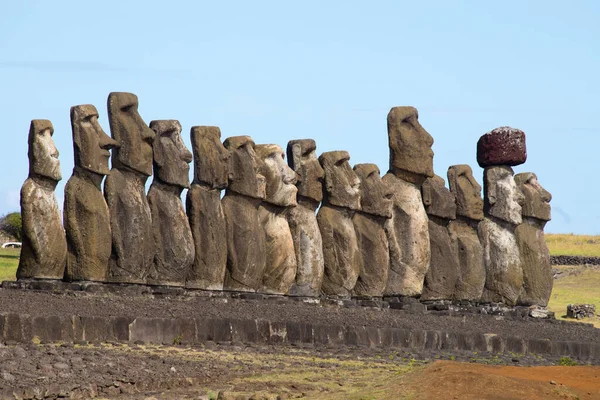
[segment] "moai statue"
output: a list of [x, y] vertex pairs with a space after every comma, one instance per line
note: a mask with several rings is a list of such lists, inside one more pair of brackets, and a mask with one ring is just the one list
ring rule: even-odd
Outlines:
[[194, 261], [194, 243], [191, 230], [181, 198], [182, 190], [190, 187], [189, 176], [189, 164], [192, 160], [192, 155], [186, 147], [181, 137], [181, 126], [178, 120], [159, 120], [150, 122], [150, 127], [157, 135], [152, 145], [153, 149], [154, 178], [147, 197], [151, 212], [155, 247], [154, 265], [147, 279], [148, 284], [172, 286], [184, 286], [190, 269]]
[[189, 272], [186, 283], [186, 287], [206, 290], [223, 290], [227, 261], [227, 239], [225, 217], [221, 202], [221, 191], [226, 188], [228, 183], [230, 154], [221, 143], [221, 133], [219, 128], [214, 126], [193, 126], [190, 131], [194, 163], [194, 179], [186, 197], [186, 209], [193, 236], [195, 249], [195, 257], [193, 265]]
[[449, 222], [449, 229], [458, 252], [460, 272], [455, 291], [455, 300], [480, 301], [486, 278], [486, 273], [483, 258], [483, 250], [478, 235], [478, 226], [483, 217], [483, 201], [481, 197], [481, 187], [473, 176], [471, 167], [467, 165], [454, 165], [449, 168], [447, 173], [450, 190], [456, 197], [456, 219]]
[[435, 175], [427, 179], [422, 186], [422, 194], [425, 207], [429, 220], [428, 225], [431, 253], [430, 266], [426, 274], [421, 299], [426, 300], [449, 300], [454, 299], [455, 288], [459, 277], [459, 261], [457, 249], [451, 237], [448, 226], [450, 222], [456, 218], [456, 204], [454, 194], [446, 188], [444, 178]]
[[74, 171], [65, 187], [64, 218], [68, 249], [65, 278], [70, 281], [94, 281], [103, 282], [107, 280], [108, 263], [111, 252], [111, 231], [108, 207], [102, 193], [101, 184], [104, 177], [110, 173], [108, 163], [112, 149], [119, 145], [105, 133], [98, 122], [98, 110], [92, 105], [79, 105], [71, 108], [70, 113], [74, 151]]
[[259, 216], [265, 235], [266, 263], [260, 291], [264, 293], [277, 294], [288, 294], [290, 288], [295, 281], [297, 266], [293, 240], [290, 228], [287, 221], [287, 210], [297, 206], [296, 195], [297, 191], [296, 184], [296, 174], [286, 163], [284, 159], [285, 155], [281, 147], [273, 144], [255, 145], [255, 151], [261, 162], [260, 170], [266, 181], [266, 189], [265, 198], [259, 208]]
[[522, 211], [523, 222], [516, 228], [516, 238], [520, 251], [521, 263], [523, 271], [523, 287], [517, 304], [527, 306], [536, 305], [546, 307], [551, 294], [553, 283], [553, 277], [549, 251], [545, 239], [543, 230], [545, 225], [551, 218], [551, 208], [549, 203], [552, 198], [551, 194], [540, 185], [534, 173], [520, 173], [515, 176], [515, 182], [524, 196]]
[[298, 193], [297, 194], [297, 207], [290, 208], [288, 212], [288, 221], [293, 239], [297, 263], [297, 271], [294, 283], [290, 289], [289, 295], [316, 297], [320, 294], [324, 271], [322, 239], [315, 213], [323, 197], [323, 184], [324, 172], [317, 158], [315, 141], [311, 139], [301, 139], [288, 142], [287, 151], [288, 164], [296, 172]]
[[355, 285], [362, 267], [358, 241], [352, 220], [355, 211], [360, 209], [360, 182], [349, 163], [350, 155], [345, 151], [332, 151], [321, 154], [319, 161], [324, 170], [325, 178], [324, 185], [325, 189], [323, 203], [318, 212], [317, 219], [323, 241], [324, 275], [322, 290], [323, 294], [345, 297], [350, 296]]
[[51, 121], [46, 120], [32, 120], [28, 138], [29, 174], [21, 189], [22, 243], [21, 255], [16, 275], [18, 279], [62, 279], [64, 275], [67, 247], [65, 233], [61, 221], [61, 216], [54, 192], [56, 186], [62, 178], [58, 157], [59, 153], [52, 138], [54, 131]]
[[390, 110], [387, 119], [390, 154], [390, 170], [382, 179], [392, 191], [392, 219], [388, 222], [387, 231], [390, 250], [390, 268], [387, 286], [384, 292], [385, 296], [419, 296], [422, 292], [424, 279], [430, 264], [430, 246], [427, 215], [422, 201], [421, 187], [426, 178], [433, 177], [433, 137], [418, 123], [418, 111], [412, 107], [395, 107]]
[[228, 137], [224, 143], [225, 148], [230, 151], [231, 155], [229, 182], [225, 195], [222, 200], [222, 205], [225, 217], [227, 240], [227, 266], [224, 289], [237, 291], [254, 292], [260, 289], [266, 265], [265, 233], [260, 221], [259, 212], [259, 205], [265, 197], [265, 177], [259, 173], [260, 161], [254, 150], [255, 145], [251, 137], [247, 136]]
[[524, 199], [513, 178], [514, 173], [511, 166], [522, 164], [526, 159], [525, 135], [522, 131], [508, 127], [497, 128], [481, 137], [478, 142], [477, 149], [477, 157], [479, 165], [484, 168], [484, 220], [478, 225], [479, 237], [482, 245], [486, 270], [486, 281], [482, 297], [482, 301], [502, 302], [508, 305], [516, 305], [523, 285], [523, 272], [520, 259], [519, 250], [515, 235], [515, 229], [522, 221], [522, 212], [521, 205]]
[[353, 222], [357, 238], [362, 267], [357, 281], [353, 291], [353, 295], [364, 296], [382, 296], [387, 283], [389, 267], [389, 247], [385, 229], [385, 225], [392, 215], [392, 207], [391, 198], [393, 194], [389, 188], [382, 181], [379, 168], [374, 164], [358, 164], [354, 166], [354, 170], [360, 181], [360, 210], [353, 215]]
[[146, 279], [153, 265], [156, 250], [154, 242], [151, 213], [145, 191], [145, 183], [152, 173], [153, 161], [152, 143], [156, 135], [142, 119], [138, 112], [138, 98], [134, 94], [114, 92], [108, 96], [108, 115], [112, 137], [117, 141], [120, 147], [116, 147], [113, 151], [111, 172], [105, 183], [105, 197], [110, 210], [112, 237], [112, 251], [109, 263], [108, 281], [119, 283], [146, 283]]

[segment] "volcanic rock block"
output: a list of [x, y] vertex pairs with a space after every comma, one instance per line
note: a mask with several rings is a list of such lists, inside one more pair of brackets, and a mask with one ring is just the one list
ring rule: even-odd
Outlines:
[[186, 196], [186, 208], [194, 240], [195, 250], [195, 259], [186, 282], [186, 287], [208, 290], [223, 290], [227, 261], [227, 241], [225, 217], [221, 202], [221, 190], [227, 187], [229, 167], [230, 154], [220, 141], [221, 133], [219, 127], [207, 126], [196, 126], [191, 128], [191, 140], [194, 159], [194, 180]]
[[105, 281], [107, 277], [108, 263], [111, 252], [111, 232], [108, 206], [102, 194], [101, 185], [104, 176], [109, 174], [108, 161], [111, 149], [117, 146], [117, 142], [107, 136], [98, 123], [98, 113], [94, 105], [81, 105], [72, 107], [70, 113], [73, 138], [75, 166], [71, 177], [65, 187], [64, 218], [68, 251], [65, 278], [72, 281]]
[[323, 204], [318, 212], [317, 219], [323, 242], [324, 270], [324, 277], [322, 287], [322, 292], [327, 295], [344, 296], [350, 296], [358, 278], [361, 268], [361, 259], [356, 234], [352, 220], [355, 211], [360, 209], [360, 194], [359, 189], [360, 181], [350, 166], [348, 153], [344, 151], [324, 152], [318, 159], [324, 170], [325, 176], [325, 187]]
[[295, 280], [297, 264], [292, 235], [286, 217], [287, 210], [297, 206], [296, 195], [297, 191], [296, 184], [296, 174], [284, 161], [284, 153], [280, 146], [271, 144], [256, 145], [255, 150], [261, 162], [260, 170], [266, 181], [266, 196], [259, 209], [260, 218], [265, 233], [266, 265], [262, 281], [260, 292], [274, 294], [287, 294]]
[[287, 151], [288, 165], [296, 172], [298, 193], [297, 194], [297, 207], [290, 208], [287, 213], [290, 230], [293, 238], [297, 264], [297, 269], [295, 281], [289, 291], [289, 295], [308, 296], [319, 296], [324, 272], [324, 264], [322, 244], [322, 239], [315, 213], [323, 197], [323, 189], [322, 184], [324, 176], [324, 172], [316, 156], [316, 145], [313, 139], [301, 139], [288, 142]]
[[455, 196], [446, 188], [443, 178], [436, 175], [425, 181], [422, 187], [423, 201], [429, 218], [428, 225], [431, 253], [430, 266], [425, 277], [424, 286], [421, 299], [426, 300], [445, 300], [453, 299], [456, 285], [458, 281], [460, 270], [457, 249], [448, 229], [448, 223], [456, 218], [456, 211]]
[[110, 210], [112, 241], [112, 251], [109, 263], [108, 281], [123, 283], [145, 283], [154, 261], [155, 250], [151, 213], [145, 191], [145, 184], [148, 178], [152, 174], [153, 158], [152, 144], [156, 135], [144, 122], [138, 112], [138, 98], [134, 94], [112, 92], [108, 98], [108, 112], [111, 134], [119, 145], [113, 152], [112, 168], [104, 188], [106, 200]]
[[156, 134], [156, 138], [153, 143], [153, 151], [155, 176], [148, 193], [148, 202], [151, 210], [155, 249], [154, 265], [149, 274], [147, 282], [154, 285], [179, 286], [184, 286], [190, 269], [194, 261], [194, 244], [191, 229], [181, 199], [181, 193], [184, 188], [189, 188], [189, 164], [192, 160], [192, 155], [186, 148], [180, 135], [181, 131], [181, 124], [175, 120], [151, 121], [150, 127]]
[[361, 210], [355, 213], [353, 221], [359, 247], [362, 267], [352, 294], [363, 296], [382, 296], [387, 283], [389, 267], [389, 248], [384, 224], [391, 218], [391, 199], [392, 193], [381, 179], [378, 167], [374, 164], [356, 164], [354, 170], [360, 180], [360, 188]]
[[523, 288], [517, 303], [527, 306], [536, 305], [543, 307], [547, 306], [553, 287], [553, 276], [549, 251], [545, 239], [543, 229], [551, 217], [550, 201], [553, 196], [539, 184], [536, 174], [530, 173], [520, 173], [515, 176], [515, 180], [525, 199], [522, 210], [523, 223], [516, 227], [516, 237], [520, 252], [523, 275]]
[[498, 166], [502, 165], [511, 166], [516, 166], [525, 163], [527, 158], [525, 133], [521, 130], [505, 126], [497, 128], [481, 136], [477, 144], [477, 160], [479, 165], [483, 168], [491, 166]]
[[28, 136], [29, 174], [21, 190], [22, 242], [21, 254], [17, 271], [17, 279], [39, 278], [48, 279], [63, 279], [67, 250], [66, 236], [61, 221], [61, 214], [59, 210], [54, 191], [57, 184], [62, 178], [60, 170], [59, 154], [52, 138], [54, 130], [50, 120], [32, 120]]

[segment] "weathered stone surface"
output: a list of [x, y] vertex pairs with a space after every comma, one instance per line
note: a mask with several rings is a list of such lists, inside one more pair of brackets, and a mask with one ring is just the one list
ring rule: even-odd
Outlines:
[[525, 198], [522, 210], [523, 222], [516, 229], [516, 236], [519, 247], [523, 272], [523, 288], [518, 301], [522, 305], [532, 305], [547, 306], [552, 291], [553, 277], [549, 251], [545, 240], [543, 230], [545, 225], [551, 218], [550, 202], [552, 197], [539, 183], [535, 174], [531, 173], [520, 173], [515, 176], [515, 182]]
[[227, 268], [224, 286], [225, 290], [234, 290], [250, 292], [258, 290], [261, 286], [266, 264], [265, 234], [260, 222], [258, 207], [265, 196], [265, 178], [259, 173], [260, 161], [255, 152], [253, 140], [247, 135], [227, 138], [224, 143], [225, 148], [231, 152], [231, 167], [229, 183], [226, 193], [222, 200], [222, 204], [226, 223], [227, 245]]
[[194, 240], [195, 250], [195, 259], [186, 282], [186, 287], [208, 290], [223, 290], [227, 260], [227, 241], [225, 217], [221, 203], [221, 190], [227, 187], [230, 155], [220, 141], [221, 133], [219, 127], [207, 126], [196, 126], [191, 128], [191, 140], [194, 157], [194, 180], [187, 194], [186, 201], [186, 208]]
[[525, 163], [527, 158], [525, 133], [520, 130], [506, 126], [497, 128], [481, 136], [477, 144], [477, 160], [479, 165], [483, 168], [491, 166], [498, 166], [502, 165], [511, 166], [516, 166]]
[[429, 218], [428, 225], [430, 244], [430, 266], [426, 274], [421, 299], [428, 300], [453, 299], [456, 285], [460, 274], [457, 249], [454, 242], [451, 238], [448, 223], [456, 217], [455, 195], [446, 188], [443, 178], [436, 175], [425, 181], [422, 187], [423, 200]]
[[144, 283], [153, 265], [155, 250], [150, 207], [145, 192], [145, 182], [152, 173], [152, 144], [156, 134], [145, 124], [138, 112], [138, 99], [134, 94], [114, 92], [108, 96], [108, 114], [112, 137], [120, 144], [113, 151], [112, 170], [105, 183], [105, 196], [110, 212], [112, 239], [112, 249], [109, 265], [108, 282]]
[[456, 215], [465, 217], [469, 219], [479, 221], [483, 219], [483, 200], [481, 196], [481, 192], [482, 188], [473, 176], [472, 168], [469, 165], [464, 164], [460, 165], [449, 166], [447, 174], [450, 191], [456, 196]]
[[315, 213], [323, 197], [323, 184], [324, 172], [316, 156], [316, 145], [313, 139], [301, 139], [288, 142], [287, 150], [288, 164], [296, 173], [297, 179], [297, 207], [290, 208], [287, 213], [289, 226], [294, 243], [297, 265], [297, 271], [295, 280], [288, 294], [302, 296], [319, 296], [324, 272], [324, 263], [322, 245], [322, 239]]
[[354, 289], [353, 294], [361, 296], [382, 296], [387, 283], [389, 267], [389, 248], [385, 230], [385, 223], [391, 216], [391, 199], [392, 193], [381, 179], [379, 168], [374, 164], [356, 164], [354, 170], [360, 180], [360, 188], [361, 210], [356, 212], [353, 218], [354, 226], [357, 238], [362, 267]]
[[18, 279], [36, 278], [51, 279], [63, 279], [67, 250], [66, 236], [61, 221], [61, 214], [59, 210], [54, 191], [57, 184], [62, 178], [60, 170], [59, 154], [52, 138], [54, 130], [50, 120], [32, 120], [28, 136], [29, 174], [21, 189], [22, 243], [21, 255], [16, 275]]
[[70, 113], [73, 138], [75, 166], [71, 177], [65, 187], [64, 218], [68, 251], [65, 278], [72, 281], [86, 280], [93, 281], [105, 281], [107, 276], [108, 262], [111, 251], [111, 234], [109, 210], [101, 191], [101, 183], [105, 175], [109, 174], [108, 161], [111, 149], [117, 146], [117, 142], [107, 136], [98, 122], [98, 112], [93, 105], [80, 105], [72, 107]]
[[350, 166], [348, 153], [344, 151], [324, 152], [318, 159], [325, 172], [325, 190], [323, 204], [318, 212], [317, 219], [323, 242], [324, 270], [324, 277], [322, 287], [322, 292], [327, 295], [349, 296], [357, 281], [361, 268], [361, 259], [356, 235], [352, 220], [355, 210], [360, 209], [360, 195], [359, 191], [360, 181]]
[[266, 191], [265, 198], [259, 209], [259, 215], [265, 234], [266, 265], [262, 281], [261, 292], [275, 294], [287, 294], [295, 280], [297, 264], [293, 240], [286, 216], [287, 210], [296, 206], [296, 174], [285, 162], [283, 149], [279, 145], [267, 144], [265, 145], [256, 145], [255, 149], [258, 156], [262, 162], [260, 170], [266, 181]]
[[484, 212], [486, 216], [491, 216], [514, 225], [519, 225], [522, 221], [522, 205], [524, 201], [524, 196], [517, 187], [513, 178], [514, 173], [511, 167], [505, 166], [495, 166], [493, 167], [488, 167], [484, 169]]
[[192, 160], [192, 155], [185, 146], [181, 137], [181, 124], [175, 120], [151, 121], [150, 127], [156, 134], [156, 138], [153, 143], [153, 151], [155, 176], [148, 193], [148, 202], [151, 210], [155, 249], [154, 263], [147, 280], [149, 284], [173, 286], [184, 286], [190, 269], [194, 261], [194, 243], [191, 230], [181, 198], [181, 193], [184, 188], [189, 188], [189, 164]]

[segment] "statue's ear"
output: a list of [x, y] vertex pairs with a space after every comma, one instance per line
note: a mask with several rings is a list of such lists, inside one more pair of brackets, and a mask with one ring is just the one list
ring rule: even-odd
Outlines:
[[432, 203], [432, 190], [430, 181], [428, 179], [423, 183], [422, 188], [422, 196], [423, 204], [426, 206], [430, 206]]
[[487, 180], [486, 185], [487, 186], [486, 190], [486, 194], [488, 199], [488, 203], [491, 205], [495, 205], [497, 198], [497, 184], [496, 180]]

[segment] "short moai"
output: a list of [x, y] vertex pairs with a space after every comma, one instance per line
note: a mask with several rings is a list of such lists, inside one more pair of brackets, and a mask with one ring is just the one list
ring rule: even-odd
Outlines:
[[514, 178], [517, 185], [524, 196], [522, 211], [523, 222], [516, 229], [516, 237], [519, 248], [523, 273], [523, 287], [518, 300], [518, 305], [529, 306], [537, 305], [543, 307], [547, 306], [553, 288], [553, 276], [549, 251], [545, 239], [543, 230], [546, 224], [551, 218], [551, 208], [550, 203], [552, 195], [539, 184], [536, 174], [532, 173], [518, 173]]
[[318, 212], [317, 219], [323, 242], [324, 270], [324, 277], [322, 287], [323, 294], [344, 297], [350, 297], [361, 270], [361, 257], [357, 238], [352, 219], [356, 211], [360, 209], [360, 183], [359, 179], [349, 163], [350, 155], [345, 151], [332, 151], [321, 154], [319, 161], [324, 170], [324, 196], [323, 203]]
[[225, 216], [221, 203], [221, 191], [226, 188], [228, 183], [230, 154], [221, 142], [221, 133], [219, 128], [214, 126], [193, 126], [190, 132], [194, 164], [194, 178], [186, 197], [186, 209], [193, 236], [195, 249], [195, 260], [187, 276], [186, 287], [207, 290], [222, 290], [224, 285], [227, 262], [227, 240]]
[[525, 135], [523, 131], [507, 127], [501, 127], [493, 130], [480, 138], [477, 146], [477, 161], [484, 170], [484, 220], [478, 225], [479, 237], [482, 245], [486, 270], [486, 281], [482, 297], [483, 302], [502, 302], [511, 306], [516, 304], [523, 285], [523, 270], [521, 264], [520, 253], [515, 234], [515, 229], [522, 221], [522, 205], [524, 198], [513, 178], [514, 173], [511, 166], [518, 165], [526, 160]]
[[486, 273], [483, 258], [483, 250], [478, 235], [478, 226], [483, 217], [483, 200], [481, 196], [481, 187], [473, 176], [471, 167], [467, 165], [454, 165], [449, 168], [447, 173], [450, 190], [456, 196], [456, 219], [449, 222], [450, 233], [457, 249], [460, 269], [459, 275], [455, 290], [455, 300], [477, 301], [481, 299], [486, 278]]
[[147, 195], [152, 217], [153, 230], [155, 249], [154, 264], [147, 278], [147, 283], [154, 285], [177, 286], [184, 286], [189, 272], [194, 261], [194, 244], [191, 230], [181, 198], [182, 190], [190, 187], [189, 176], [189, 164], [192, 160], [192, 154], [186, 147], [181, 137], [181, 126], [178, 120], [158, 120], [150, 122], [150, 128], [155, 132], [156, 137], [152, 145], [153, 151], [154, 178]]
[[352, 293], [357, 296], [381, 297], [385, 289], [387, 282], [390, 262], [388, 241], [385, 230], [385, 225], [392, 215], [392, 205], [391, 198], [393, 194], [389, 188], [382, 181], [379, 168], [374, 164], [356, 164], [353, 169], [360, 181], [360, 210], [354, 213], [353, 222], [357, 238], [361, 263], [361, 269], [355, 286]]
[[68, 252], [65, 274], [65, 279], [69, 281], [92, 281], [103, 282], [107, 280], [109, 258], [111, 253], [111, 230], [108, 206], [102, 193], [101, 184], [105, 176], [110, 174], [109, 166], [110, 150], [119, 145], [105, 133], [98, 121], [98, 110], [92, 105], [79, 105], [71, 108], [70, 113], [74, 152], [74, 165], [73, 173], [65, 187], [63, 220], [66, 232]]
[[55, 191], [56, 186], [62, 178], [60, 168], [59, 153], [52, 138], [54, 131], [51, 121], [46, 120], [31, 120], [28, 139], [29, 173], [21, 189], [22, 247], [16, 275], [18, 279], [62, 279], [64, 274], [67, 250], [66, 236], [61, 220], [61, 214], [56, 200]]
[[433, 138], [419, 123], [417, 110], [412, 107], [393, 107], [387, 117], [387, 121], [390, 157], [390, 168], [383, 180], [393, 192], [392, 203], [392, 216], [386, 227], [390, 249], [390, 268], [387, 286], [384, 292], [385, 296], [407, 296], [418, 297], [422, 293], [425, 276], [429, 268], [430, 260], [430, 245], [427, 214], [422, 201], [421, 186], [427, 177], [433, 177]]
[[295, 281], [289, 291], [290, 295], [314, 297], [320, 294], [324, 271], [322, 239], [316, 216], [316, 211], [323, 198], [323, 184], [324, 172], [316, 156], [316, 142], [311, 139], [289, 140], [287, 148], [287, 157], [288, 165], [296, 172], [297, 182], [297, 206], [289, 209], [287, 214], [294, 245], [297, 263], [297, 269]]
[[108, 95], [108, 114], [112, 138], [120, 145], [113, 150], [111, 173], [104, 184], [105, 197], [110, 210], [112, 241], [112, 251], [109, 263], [108, 281], [118, 283], [145, 283], [154, 262], [155, 250], [151, 213], [145, 191], [145, 183], [152, 174], [153, 160], [152, 144], [156, 135], [142, 119], [138, 111], [138, 97], [132, 93], [114, 92]]
[[297, 190], [296, 185], [296, 174], [287, 164], [284, 159], [285, 155], [281, 147], [273, 144], [263, 144], [255, 146], [255, 151], [261, 162], [261, 174], [265, 177], [266, 185], [265, 197], [259, 208], [259, 216], [265, 235], [266, 265], [259, 292], [273, 294], [287, 294], [295, 280], [297, 267], [293, 238], [287, 220], [287, 214], [288, 210], [297, 206], [296, 196]]
[[255, 292], [261, 288], [263, 278], [266, 265], [266, 253], [264, 229], [261, 225], [259, 214], [259, 207], [261, 202], [265, 197], [265, 177], [260, 174], [260, 160], [256, 154], [254, 141], [248, 136], [236, 136], [227, 138], [224, 143], [225, 148], [230, 151], [231, 155], [229, 182], [222, 204], [226, 225], [227, 249], [227, 266], [224, 286], [224, 290]]
[[449, 230], [449, 223], [456, 218], [456, 207], [455, 196], [445, 185], [444, 179], [437, 175], [427, 179], [422, 186], [422, 192], [423, 200], [429, 220], [428, 225], [431, 251], [430, 266], [426, 274], [421, 300], [450, 300], [454, 299], [455, 288], [459, 277], [459, 263], [458, 252]]

